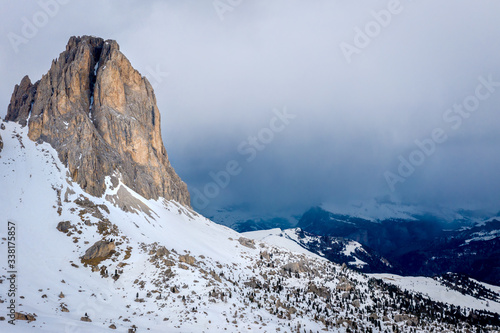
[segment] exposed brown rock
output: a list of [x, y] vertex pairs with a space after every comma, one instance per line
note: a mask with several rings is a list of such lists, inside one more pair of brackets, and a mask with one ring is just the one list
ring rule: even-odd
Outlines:
[[210, 274], [212, 277], [214, 279], [219, 282], [221, 282], [221, 279], [219, 275], [215, 273], [217, 272], [214, 271], [212, 270], [211, 269]]
[[336, 288], [337, 290], [346, 291], [350, 291], [354, 289], [354, 286], [349, 282], [342, 282], [338, 284], [337, 284]]
[[19, 312], [15, 312], [14, 317], [15, 320], [25, 320], [29, 322], [34, 321], [36, 321], [36, 315], [34, 314], [24, 314]]
[[114, 242], [110, 242], [101, 240], [97, 242], [87, 249], [83, 257], [82, 258], [82, 262], [91, 264], [92, 265], [96, 265], [101, 261], [108, 258], [115, 250], [115, 246]]
[[261, 251], [260, 256], [263, 258], [261, 259], [265, 259], [269, 261], [270, 260], [270, 256], [268, 252], [266, 251], [262, 252]]
[[[164, 198], [177, 201], [186, 206], [191, 204], [186, 184], [182, 182], [170, 164], [161, 138], [160, 116], [152, 86], [146, 78], [133, 68], [128, 60], [120, 51], [116, 41], [87, 36], [70, 38], [65, 50], [52, 64], [51, 69], [34, 85], [27, 76], [15, 87], [6, 119], [25, 124], [29, 117], [29, 137], [34, 141], [49, 142], [57, 151], [61, 160], [69, 169], [72, 179], [91, 195], [102, 196], [106, 188], [105, 177], [119, 174], [123, 183], [147, 199]], [[114, 178], [115, 187], [118, 181]]]
[[180, 256], [179, 257], [179, 261], [187, 264], [193, 266], [196, 262], [195, 258], [191, 256], [188, 254]]
[[[1, 134], [0, 135], [0, 152], [2, 151], [4, 146], [3, 141]], [[5, 125], [2, 120], [0, 116], [0, 130], [5, 130]]]
[[299, 262], [289, 263], [283, 266], [283, 268], [285, 271], [289, 271], [292, 273], [299, 273], [310, 272], [311, 270], [309, 267], [308, 262], [305, 260], [300, 260]]
[[171, 252], [167, 250], [164, 246], [160, 246], [156, 252], [156, 254], [158, 257], [162, 257], [169, 256], [170, 253]]
[[66, 233], [72, 226], [70, 221], [63, 221], [59, 222], [56, 228], [61, 232], [62, 232]]
[[249, 248], [256, 249], [255, 245], [255, 241], [253, 240], [242, 237], [241, 236], [238, 240], [240, 244], [244, 246]]
[[19, 85], [15, 86], [8, 109], [7, 115], [5, 119], [7, 121], [14, 121], [18, 122], [22, 125], [25, 126], [29, 117], [32, 106], [34, 102], [38, 83], [32, 84], [28, 76], [24, 76]]
[[149, 206], [145, 204], [140, 200], [134, 196], [123, 186], [121, 184], [116, 194], [112, 195], [106, 195], [106, 200], [107, 200], [117, 207], [121, 208], [123, 211], [136, 213], [143, 212], [149, 216], [153, 218], [152, 211]]
[[331, 294], [328, 288], [323, 286], [317, 286], [313, 283], [311, 283], [308, 285], [307, 292], [311, 292], [321, 297], [325, 298], [329, 298]]

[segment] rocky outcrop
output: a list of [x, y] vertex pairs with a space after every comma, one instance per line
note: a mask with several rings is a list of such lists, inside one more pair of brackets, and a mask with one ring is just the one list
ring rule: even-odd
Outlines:
[[188, 254], [180, 256], [179, 257], [179, 261], [187, 264], [193, 266], [196, 262], [195, 258], [191, 256]]
[[311, 292], [317, 295], [318, 296], [325, 298], [330, 298], [331, 295], [329, 290], [327, 287], [321, 286], [317, 286], [313, 283], [311, 283], [308, 285], [307, 292]]
[[83, 257], [82, 258], [82, 262], [92, 264], [94, 264], [96, 261], [99, 262], [110, 257], [115, 250], [115, 243], [102, 240], [97, 242], [87, 249]]
[[70, 227], [71, 228], [75, 226], [72, 226], [70, 221], [62, 221], [58, 223], [57, 227], [56, 227], [58, 231], [65, 233], [69, 231]]
[[106, 189], [105, 176], [111, 176], [116, 187], [118, 179], [113, 175], [118, 175], [123, 183], [147, 199], [157, 199], [161, 197], [190, 206], [189, 192], [170, 164], [161, 136], [160, 116], [152, 86], [147, 79], [132, 67], [129, 61], [120, 51], [116, 41], [87, 36], [70, 38], [65, 51], [53, 62], [49, 72], [33, 85], [27, 75], [14, 90], [6, 119], [24, 124], [28, 123], [30, 140], [50, 143], [57, 151], [61, 160], [69, 169], [72, 179], [91, 195], [102, 197]]
[[[0, 153], [3, 149], [3, 145], [4, 147], [3, 140], [1, 134], [0, 135]], [[2, 120], [1, 119], [0, 117], [0, 129], [3, 130], [5, 129], [5, 125], [4, 125]]]
[[241, 237], [238, 240], [239, 243], [244, 246], [250, 248], [255, 249], [255, 241], [247, 238]]
[[288, 263], [285, 265], [283, 267], [284, 270], [293, 273], [299, 273], [310, 272], [311, 270], [309, 267], [308, 263], [306, 260], [302, 260], [298, 262]]
[[28, 76], [24, 76], [20, 84], [15, 86], [8, 109], [7, 115], [5, 119], [7, 121], [13, 121], [18, 122], [22, 125], [25, 126], [35, 99], [37, 88], [38, 82], [32, 84]]
[[18, 312], [15, 312], [14, 316], [15, 316], [14, 320], [24, 320], [29, 322], [34, 321], [36, 321], [36, 314], [32, 314], [28, 313], [26, 314]]
[[342, 282], [338, 284], [337, 283], [336, 289], [342, 291], [346, 291], [348, 292], [354, 289], [354, 286], [349, 282]]

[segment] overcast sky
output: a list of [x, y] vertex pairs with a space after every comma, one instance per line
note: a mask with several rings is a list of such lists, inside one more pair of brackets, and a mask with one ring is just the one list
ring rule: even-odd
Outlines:
[[[323, 202], [343, 204], [383, 197], [398, 201], [432, 206], [477, 207], [500, 210], [500, 82], [500, 1], [418, 1], [264, 0], [170, 1], [111, 1], [42, 0], [38, 1], [1, 1], [0, 104], [5, 115], [14, 85], [27, 73], [34, 82], [46, 72], [72, 35], [91, 35], [117, 40], [122, 51], [136, 68], [153, 83], [162, 119], [163, 137], [171, 162], [192, 193], [195, 208], [204, 211], [220, 207], [240, 207], [265, 214], [290, 210], [300, 211]], [[209, 174], [219, 174], [219, 185]]]

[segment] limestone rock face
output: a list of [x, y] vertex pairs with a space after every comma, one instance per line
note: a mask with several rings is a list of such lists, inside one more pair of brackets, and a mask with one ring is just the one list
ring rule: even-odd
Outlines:
[[61, 160], [69, 169], [72, 177], [86, 192], [95, 196], [102, 196], [105, 190], [105, 177], [119, 174], [123, 183], [147, 199], [157, 199], [161, 197], [189, 206], [190, 199], [186, 184], [182, 182], [170, 164], [161, 136], [160, 116], [152, 86], [147, 79], [132, 67], [129, 61], [120, 51], [116, 41], [87, 36], [70, 38], [65, 51], [53, 62], [49, 71], [33, 85], [27, 75], [14, 90], [6, 119], [24, 124], [28, 121], [30, 139], [49, 143], [57, 150]]
[[8, 107], [8, 112], [5, 120], [18, 122], [25, 127], [34, 101], [38, 83], [32, 84], [28, 76], [24, 76], [20, 84], [15, 86], [13, 94], [10, 103]]

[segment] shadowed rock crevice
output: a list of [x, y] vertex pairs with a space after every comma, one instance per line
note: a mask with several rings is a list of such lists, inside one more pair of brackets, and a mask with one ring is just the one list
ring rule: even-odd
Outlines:
[[161, 136], [160, 117], [153, 88], [147, 79], [131, 66], [130, 62], [120, 51], [116, 41], [87, 36], [70, 38], [65, 50], [52, 64], [51, 69], [34, 85], [26, 75], [14, 90], [6, 119], [29, 126], [29, 136], [33, 141], [48, 142], [58, 151], [59, 157], [68, 168], [73, 179], [89, 194], [101, 197], [105, 191], [105, 177], [119, 173], [123, 183], [147, 199], [157, 199], [161, 197], [179, 202], [186, 206], [190, 205], [189, 192], [170, 164]]

